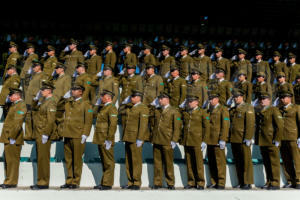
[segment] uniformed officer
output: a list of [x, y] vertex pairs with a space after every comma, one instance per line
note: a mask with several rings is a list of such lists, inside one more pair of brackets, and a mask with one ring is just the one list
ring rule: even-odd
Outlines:
[[156, 60], [153, 54], [151, 53], [152, 47], [146, 44], [145, 43], [143, 52], [144, 56], [143, 59], [139, 66], [140, 66], [140, 69], [141, 75], [144, 75], [143, 72], [146, 68], [146, 67], [150, 65], [150, 66], [154, 66], [155, 68], [156, 64]]
[[165, 88], [165, 92], [168, 93], [171, 98], [170, 99], [170, 105], [175, 108], [177, 108], [183, 103], [184, 103], [186, 96], [187, 85], [186, 80], [179, 76], [179, 70], [177, 67], [173, 67], [170, 71], [171, 73], [171, 77], [167, 80], [167, 84]]
[[83, 166], [82, 157], [84, 152], [86, 140], [89, 135], [92, 126], [93, 118], [93, 112], [92, 107], [89, 101], [83, 101], [82, 96], [84, 91], [84, 87], [80, 85], [76, 85], [71, 88], [72, 93], [72, 97], [68, 99], [65, 105], [64, 121], [63, 128], [62, 136], [64, 137], [64, 150], [67, 172], [67, 176], [66, 183], [59, 188], [67, 188], [72, 189], [79, 188], [82, 171], [82, 164]]
[[196, 96], [198, 97], [198, 101], [200, 108], [208, 99], [208, 88], [205, 81], [200, 80], [201, 74], [201, 72], [197, 69], [193, 69], [191, 73], [191, 77], [192, 81], [191, 82], [187, 84], [187, 96]]
[[127, 66], [137, 66], [137, 58], [136, 54], [132, 52], [132, 44], [130, 44], [126, 43], [124, 48], [123, 51], [125, 54], [125, 55], [122, 61], [121, 62], [123, 65], [123, 72], [127, 72], [126, 71]]
[[277, 77], [277, 83], [275, 85], [275, 89], [274, 94], [275, 92], [275, 97], [279, 98], [279, 94], [283, 92], [288, 92], [292, 93], [292, 103], [295, 103], [294, 96], [293, 85], [290, 83], [286, 82], [286, 78], [284, 72], [278, 72]]
[[181, 53], [180, 51], [181, 57], [179, 66], [180, 76], [184, 79], [185, 79], [190, 75], [191, 71], [194, 67], [194, 61], [192, 57], [188, 54], [189, 52], [189, 51], [188, 47], [184, 46], [181, 46]]
[[270, 66], [273, 74], [271, 83], [273, 83], [273, 82], [276, 78], [279, 72], [284, 72], [286, 76], [286, 80], [289, 80], [289, 73], [288, 69], [286, 65], [286, 63], [280, 61], [281, 55], [278, 51], [274, 51], [273, 55], [273, 59], [274, 63]]
[[136, 66], [134, 65], [129, 65], [125, 68], [127, 69], [127, 73], [120, 79], [120, 86], [122, 89], [122, 91], [120, 97], [120, 105], [127, 97], [128, 99], [131, 95], [132, 90], [144, 91], [143, 90], [143, 85], [141, 76], [135, 74], [136, 68]]
[[72, 76], [75, 71], [75, 67], [80, 63], [83, 63], [84, 61], [84, 57], [81, 51], [77, 50], [77, 45], [78, 47], [79, 43], [77, 40], [72, 39], [71, 38], [70, 43], [61, 53], [59, 57], [60, 60], [63, 61], [66, 68], [65, 73], [68, 75]]
[[92, 99], [91, 90], [92, 88], [91, 83], [92, 85], [92, 80], [91, 76], [87, 73], [86, 72], [86, 65], [82, 64], [80, 64], [76, 66], [76, 69], [77, 75], [76, 75], [74, 84], [77, 85], [82, 85], [85, 89], [82, 97], [84, 101], [87, 100], [94, 103], [95, 99]]
[[10, 54], [7, 59], [3, 75], [3, 80], [2, 82], [3, 84], [6, 78], [7, 69], [10, 65], [17, 66], [18, 63], [21, 57], [20, 54], [19, 54], [17, 49], [18, 47], [16, 43], [11, 41], [9, 44], [9, 50]]
[[116, 77], [113, 76], [113, 69], [109, 66], [104, 66], [103, 73], [103, 77], [101, 77], [98, 83], [99, 85], [99, 94], [101, 94], [103, 90], [107, 90], [113, 92], [115, 95], [113, 99], [113, 104], [117, 104], [116, 103], [119, 93], [119, 83]]
[[183, 134], [181, 137], [180, 142], [184, 147], [186, 161], [188, 180], [188, 184], [183, 188], [188, 189], [196, 188], [203, 191], [205, 183], [204, 175], [203, 152], [206, 147], [206, 138], [209, 137], [210, 131], [210, 120], [207, 111], [203, 109], [199, 106], [198, 96], [191, 95], [187, 97], [188, 105], [182, 115], [183, 119]]
[[164, 58], [165, 59], [161, 60], [159, 68], [159, 72], [158, 74], [165, 79], [167, 79], [169, 76], [170, 69], [173, 67], [175, 67], [175, 58], [172, 56], [170, 56], [170, 47], [166, 46], [167, 45], [162, 45], [162, 53]]
[[33, 116], [33, 122], [34, 120], [33, 129], [33, 137], [36, 142], [37, 166], [37, 183], [30, 188], [34, 190], [45, 189], [49, 189], [50, 169], [50, 157], [51, 137], [53, 132], [56, 116], [56, 103], [54, 98], [52, 92], [54, 88], [51, 82], [47, 82], [43, 82], [42, 86], [40, 89], [42, 100], [39, 99], [39, 96], [35, 97], [32, 106], [33, 111], [35, 112]]
[[[220, 69], [216, 69], [215, 73], [217, 84], [216, 82], [216, 87], [217, 91], [219, 94], [219, 100], [220, 104], [226, 106], [228, 101], [232, 95], [231, 93], [232, 89], [232, 85], [230, 81], [225, 80], [225, 72], [221, 67]], [[211, 86], [209, 86], [210, 91], [212, 91], [213, 90]]]
[[42, 57], [40, 61], [43, 65], [43, 70], [46, 75], [47, 73], [47, 76], [51, 77], [51, 76], [54, 71], [58, 61], [55, 55], [55, 47], [48, 45], [47, 48], [47, 50]]
[[194, 58], [195, 64], [195, 68], [197, 68], [200, 72], [201, 73], [200, 80], [203, 81], [207, 81], [212, 74], [213, 72], [212, 66], [212, 62], [210, 58], [211, 57], [206, 56], [205, 54], [205, 50], [206, 50], [204, 45], [202, 44], [198, 44], [198, 52], [199, 56]]
[[65, 73], [65, 69], [66, 69], [64, 65], [60, 63], [58, 63], [55, 69], [55, 78], [53, 82], [53, 84], [55, 88], [53, 91], [53, 96], [55, 100], [57, 106], [56, 113], [56, 127], [54, 133], [57, 137], [57, 138], [62, 137], [63, 125], [63, 117], [65, 109], [65, 100], [64, 96], [68, 96], [68, 93], [71, 87], [71, 76], [66, 74]]
[[243, 90], [244, 96], [243, 100], [247, 103], [251, 103], [252, 97], [252, 83], [247, 80], [247, 75], [245, 71], [242, 70], [238, 72], [238, 81], [234, 83], [234, 88], [236, 88], [242, 90]]
[[102, 57], [98, 55], [97, 56], [97, 52], [98, 48], [94, 45], [89, 45], [89, 56], [86, 57], [85, 63], [87, 67], [87, 68], [86, 72], [91, 76], [93, 76], [100, 72], [102, 64]]
[[102, 163], [103, 173], [102, 178], [99, 185], [95, 186], [94, 189], [107, 190], [111, 189], [114, 182], [114, 168], [115, 170], [114, 151], [115, 135], [117, 127], [118, 115], [117, 110], [115, 106], [112, 102], [114, 95], [111, 91], [104, 90], [100, 95], [103, 106], [96, 107], [95, 113], [93, 114], [97, 116], [94, 136], [93, 139], [93, 143], [98, 145], [98, 149]]
[[168, 186], [167, 188], [174, 191], [175, 180], [174, 173], [173, 158], [174, 148], [175, 148], [180, 136], [182, 123], [181, 119], [181, 115], [178, 110], [170, 105], [170, 97], [167, 93], [163, 93], [158, 96], [160, 107], [155, 110], [154, 123], [154, 128], [152, 138], [153, 147], [154, 169], [154, 182], [153, 189], [158, 189], [162, 187], [163, 181], [163, 172], [164, 172], [166, 180]]
[[24, 60], [24, 64], [20, 75], [21, 81], [22, 83], [21, 84], [23, 88], [23, 93], [25, 94], [27, 90], [31, 76], [30, 68], [31, 68], [34, 62], [38, 61], [38, 56], [39, 55], [35, 54], [35, 48], [33, 44], [29, 43], [27, 44], [27, 48], [25, 52]]
[[33, 124], [34, 120], [32, 120], [35, 113], [32, 109], [33, 99], [37, 94], [42, 86], [42, 83], [48, 80], [49, 79], [48, 75], [43, 72], [43, 69], [41, 63], [37, 62], [35, 62], [32, 67], [33, 74], [29, 83], [27, 90], [25, 94], [25, 102], [27, 107], [27, 111], [25, 119], [25, 133], [24, 140], [33, 140]]
[[233, 74], [231, 78], [233, 80], [235, 80], [237, 77], [237, 73], [241, 70], [242, 70], [246, 71], [247, 75], [247, 78], [250, 82], [252, 79], [252, 65], [250, 61], [245, 59], [245, 57], [247, 53], [246, 51], [242, 49], [238, 49], [238, 56], [239, 60], [238, 61], [233, 63]]
[[121, 114], [125, 114], [126, 122], [123, 128], [123, 135], [122, 139], [125, 143], [125, 156], [126, 172], [128, 181], [127, 185], [121, 188], [126, 189], [139, 190], [141, 185], [142, 163], [142, 147], [144, 142], [147, 138], [149, 109], [146, 105], [142, 103], [143, 93], [139, 91], [132, 91], [131, 97], [131, 101], [122, 112]]
[[0, 139], [0, 142], [5, 144], [4, 145], [5, 179], [3, 184], [0, 185], [4, 189], [17, 187], [19, 174], [19, 166], [20, 160], [21, 146], [24, 144], [23, 139], [23, 132], [22, 125], [24, 121], [26, 110], [26, 106], [25, 102], [21, 99], [22, 91], [18, 89], [12, 89], [9, 93], [9, 100], [13, 103], [10, 107], [7, 115], [4, 122]]
[[263, 72], [259, 72], [258, 74], [257, 72], [256, 78], [256, 82], [253, 86], [253, 89], [254, 99], [258, 99], [260, 95], [260, 93], [265, 92], [269, 93], [271, 98], [272, 96], [272, 88], [270, 84], [266, 82], [265, 81], [265, 73]]
[[300, 74], [300, 65], [298, 64], [296, 64], [296, 55], [292, 53], [289, 53], [289, 64], [290, 62], [289, 71], [289, 82], [291, 83], [295, 80], [295, 76], [296, 77], [299, 72]]
[[255, 144], [260, 146], [260, 149], [266, 174], [266, 184], [262, 188], [271, 190], [275, 190], [280, 189], [280, 163], [279, 148], [283, 133], [283, 121], [282, 116], [278, 108], [271, 105], [271, 95], [265, 91], [260, 94], [259, 100], [260, 106], [255, 107], [256, 119]]
[[254, 109], [252, 105], [244, 102], [244, 90], [234, 89], [233, 92], [233, 97], [235, 102], [235, 106], [229, 110], [231, 122], [229, 141], [230, 141], [233, 155], [235, 162], [236, 170], [240, 189], [244, 189], [246, 190], [251, 189], [251, 184], [255, 183], [254, 182], [253, 175], [253, 169], [251, 153], [251, 141], [254, 135], [255, 120], [255, 116]]
[[283, 119], [283, 137], [282, 137], [280, 150], [284, 168], [284, 172], [287, 182], [283, 187], [286, 188], [293, 188], [300, 189], [300, 142], [300, 107], [292, 103], [292, 99], [293, 95], [290, 91], [285, 91], [280, 94], [280, 99], [282, 103], [282, 107], [280, 109]]
[[295, 104], [300, 105], [300, 73], [296, 76], [293, 87], [295, 98]]
[[[266, 76], [265, 80], [267, 83], [271, 83], [271, 73], [269, 63], [266, 61], [262, 60], [263, 54], [263, 52], [259, 50], [256, 50], [256, 62], [253, 68], [252, 72], [253, 76], [259, 72], [264, 72]], [[249, 81], [251, 81], [250, 79]]]
[[211, 185], [207, 186], [209, 188], [224, 189], [226, 181], [226, 165], [225, 148], [228, 136], [229, 128], [230, 124], [229, 113], [226, 107], [219, 103], [219, 99], [220, 95], [217, 92], [213, 91], [209, 93], [209, 103], [208, 110], [210, 122], [210, 135], [206, 138], [207, 144], [207, 153], [210, 175], [210, 179]]
[[222, 68], [224, 70], [226, 77], [225, 75], [225, 80], [230, 81], [231, 73], [231, 63], [229, 59], [222, 57], [223, 53], [224, 50], [216, 46], [215, 51], [216, 60], [212, 62], [213, 67], [213, 71], [214, 73], [216, 69], [218, 69]]
[[0, 105], [3, 106], [5, 105], [7, 97], [9, 93], [10, 89], [19, 89], [20, 83], [20, 78], [16, 71], [16, 67], [13, 65], [9, 65], [6, 72], [7, 76], [6, 80], [2, 86], [2, 89], [0, 95]]
[[115, 52], [113, 50], [113, 43], [109, 41], [106, 41], [106, 46], [105, 48], [106, 52], [104, 60], [104, 65], [109, 66], [110, 66], [115, 74], [117, 74], [117, 71], [115, 67], [117, 59], [116, 56]]

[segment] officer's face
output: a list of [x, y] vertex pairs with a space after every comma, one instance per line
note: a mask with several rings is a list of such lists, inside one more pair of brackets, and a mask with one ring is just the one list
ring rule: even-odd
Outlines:
[[11, 102], [15, 102], [19, 100], [21, 98], [20, 95], [21, 94], [16, 94], [18, 93], [14, 94], [13, 94], [9, 96], [9, 98]]
[[263, 82], [264, 81], [264, 77], [262, 76], [258, 77], [257, 78], [258, 83], [259, 82]]
[[110, 46], [106, 46], [105, 50], [108, 51], [110, 51], [112, 48], [112, 46], [108, 45]]
[[245, 79], [245, 75], [239, 75], [238, 77], [239, 81], [244, 81]]
[[265, 99], [260, 99], [260, 105], [266, 107], [264, 106], [269, 106], [271, 101], [270, 100], [269, 98], [263, 98]]
[[145, 49], [144, 52], [144, 54], [149, 54], [150, 52], [150, 50], [149, 49]]
[[222, 52], [220, 52], [222, 51], [218, 52], [215, 54], [217, 58], [221, 57], [222, 56]]
[[187, 55], [188, 51], [186, 50], [182, 50], [181, 52], [181, 56]]
[[163, 52], [162, 50], [163, 56], [165, 56], [169, 55], [169, 50], [164, 50]]
[[77, 98], [82, 96], [82, 90], [78, 89], [80, 90], [71, 90], [72, 94], [73, 97]]
[[30, 54], [34, 52], [34, 48], [28, 48], [27, 51], [28, 54]]
[[258, 60], [262, 59], [262, 55], [256, 55], [256, 60]]
[[273, 56], [273, 60], [276, 62], [279, 61], [280, 57], [278, 56]]
[[14, 73], [16, 71], [12, 69], [9, 69], [7, 72], [8, 75], [10, 75]]
[[108, 102], [111, 102], [111, 96], [106, 94], [102, 96], [101, 95], [101, 100], [104, 104]]
[[165, 106], [169, 104], [169, 98], [159, 98], [159, 103], [161, 106]]
[[245, 55], [243, 54], [238, 54], [239, 59], [244, 59], [245, 57]]
[[127, 71], [129, 75], [134, 74], [135, 70], [136, 69], [130, 69], [132, 68], [128, 69], [127, 70]]
[[224, 73], [222, 72], [217, 73], [215, 74], [217, 79], [220, 79], [224, 77]]
[[198, 52], [198, 54], [204, 54], [205, 53], [205, 49], [199, 49]]
[[90, 50], [89, 53], [90, 51], [90, 55], [94, 55], [96, 52], [96, 50]]
[[219, 103], [219, 99], [220, 98], [216, 97], [209, 100], [209, 101], [212, 106], [214, 106], [218, 104]]
[[134, 104], [139, 103], [141, 101], [141, 97], [139, 96], [135, 96], [131, 97], [131, 102]]
[[85, 68], [83, 67], [78, 67], [76, 70], [78, 74], [83, 74], [81, 73], [85, 72]]
[[54, 56], [55, 55], [55, 51], [49, 51], [47, 52], [48, 56]]
[[51, 95], [51, 89], [43, 89], [45, 90], [41, 90], [41, 93], [43, 97], [47, 97], [50, 93]]
[[148, 75], [152, 75], [154, 73], [154, 69], [152, 68], [148, 68], [146, 71]]
[[128, 47], [126, 47], [122, 50], [126, 53], [130, 51], [130, 48]]
[[77, 47], [75, 44], [71, 44], [70, 46], [69, 44], [69, 47], [71, 51]]
[[285, 82], [285, 77], [279, 77], [278, 80], [278, 82], [282, 83]]
[[10, 47], [9, 50], [11, 53], [16, 52], [16, 47]]
[[40, 71], [41, 67], [42, 66], [35, 66], [33, 69], [33, 70], [35, 73]]
[[289, 61], [291, 63], [295, 63], [295, 58], [290, 58]]
[[197, 74], [192, 74], [192, 79], [194, 80], [198, 80], [200, 76], [198, 75], [200, 74], [195, 73]]
[[57, 74], [61, 74], [64, 70], [62, 68], [59, 68], [55, 69], [55, 70]]
[[188, 103], [190, 109], [191, 107], [192, 109], [197, 107], [199, 103], [197, 102], [199, 101], [195, 100], [193, 101], [192, 101]]
[[171, 72], [171, 76], [175, 78], [176, 77], [179, 75], [179, 71], [177, 70], [175, 70]]
[[238, 97], [234, 97], [234, 100], [236, 104], [239, 104], [243, 102], [243, 96], [236, 96]]
[[104, 70], [103, 72], [104, 76], [110, 76], [112, 73], [112, 71], [110, 70]]
[[285, 105], [287, 105], [291, 103], [291, 97], [283, 97], [285, 98], [280, 98], [281, 102]]

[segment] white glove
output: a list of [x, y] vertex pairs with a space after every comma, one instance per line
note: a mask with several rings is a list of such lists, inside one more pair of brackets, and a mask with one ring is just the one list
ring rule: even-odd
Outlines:
[[300, 150], [300, 138], [298, 138], [297, 141], [297, 145]]
[[176, 143], [173, 141], [171, 141], [171, 146], [173, 150], [176, 146]]
[[222, 140], [220, 140], [219, 143], [220, 149], [225, 149], [226, 142]]
[[143, 143], [143, 141], [138, 139], [136, 141], [136, 145], [137, 147], [141, 147]]
[[244, 139], [244, 141], [243, 141], [246, 145], [247, 146], [249, 147], [251, 144], [251, 140]]
[[43, 144], [47, 143], [48, 139], [48, 136], [46, 135], [42, 135], [42, 144]]
[[89, 50], [85, 52], [84, 57], [89, 57], [90, 55], [90, 51]]
[[11, 145], [15, 144], [16, 140], [12, 139], [9, 139], [9, 141]]
[[70, 51], [69, 45], [67, 45], [64, 50], [64, 52], [66, 52]]
[[85, 135], [80, 136], [82, 137], [81, 142], [81, 144], [84, 144], [87, 138], [87, 136]]
[[207, 145], [205, 142], [202, 142], [201, 145], [201, 150], [202, 152], [206, 149]]
[[28, 55], [27, 50], [25, 50], [23, 54], [24, 57], [27, 57]]
[[65, 99], [72, 97], [71, 96], [71, 90], [68, 91], [68, 93], [67, 91], [63, 97]]
[[103, 75], [103, 71], [99, 71], [101, 72], [98, 72], [96, 76], [98, 77], [102, 77]]
[[42, 97], [41, 90], [39, 90], [39, 91], [33, 99], [35, 101], [37, 101]]
[[98, 98], [95, 105], [98, 106], [100, 105], [102, 100], [100, 99], [102, 98]]
[[277, 147], [279, 147], [280, 143], [281, 142], [275, 141], [273, 141], [273, 144]]
[[108, 150], [111, 148], [112, 142], [113, 141], [105, 140], [105, 144], [104, 142], [105, 146], [105, 149]]
[[48, 53], [46, 52], [44, 52], [42, 56], [43, 58], [47, 57]]

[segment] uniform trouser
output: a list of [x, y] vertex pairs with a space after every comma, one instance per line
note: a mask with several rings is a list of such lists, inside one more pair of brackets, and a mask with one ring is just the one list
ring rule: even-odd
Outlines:
[[80, 185], [80, 181], [82, 172], [82, 167], [83, 163], [82, 158], [84, 151], [85, 147], [85, 143], [81, 145], [81, 139], [77, 138], [64, 138], [64, 152], [67, 170], [67, 175], [66, 184]]
[[4, 147], [5, 165], [5, 177], [4, 184], [13, 185], [17, 185], [18, 183], [19, 173], [20, 155], [21, 149], [21, 145], [17, 145], [15, 144], [13, 145], [9, 144], [5, 144]]
[[95, 104], [97, 99], [96, 98], [96, 87], [92, 86], [90, 87], [90, 91], [91, 103], [94, 105]]
[[163, 172], [164, 170], [166, 181], [168, 185], [169, 186], [174, 186], [175, 184], [174, 170], [173, 159], [173, 153], [174, 153], [172, 148], [171, 145], [162, 145], [154, 144], [153, 147], [154, 168], [154, 185], [158, 186], [162, 186], [163, 182], [162, 177], [163, 179]]
[[101, 181], [101, 185], [106, 186], [112, 186], [114, 182], [114, 171], [115, 167], [114, 154], [114, 145], [112, 144], [109, 150], [106, 150], [105, 145], [98, 145], [98, 148], [102, 163], [103, 169], [103, 173]]
[[44, 144], [42, 144], [42, 139], [40, 135], [36, 140], [37, 161], [37, 185], [47, 186], [49, 185], [50, 173], [50, 154], [51, 140], [49, 140]]
[[260, 148], [266, 173], [266, 180], [267, 180], [266, 184], [274, 186], [280, 186], [280, 165], [279, 148], [275, 146], [260, 146]]
[[231, 143], [231, 145], [233, 156], [235, 160], [235, 165], [238, 178], [240, 186], [241, 185], [248, 184], [252, 184], [254, 183], [253, 172], [253, 167], [251, 153], [251, 148], [245, 144], [239, 143]]
[[196, 186], [196, 185], [200, 186], [204, 186], [205, 184], [204, 174], [203, 159], [202, 151], [200, 146], [184, 146], [186, 161], [187, 172], [188, 178], [188, 185], [192, 186]]
[[131, 185], [139, 186], [141, 185], [142, 165], [142, 145], [141, 147], [137, 147], [136, 144], [137, 143], [125, 142], [125, 156], [126, 172], [128, 180], [128, 186], [133, 186]]
[[289, 184], [294, 184], [292, 185], [299, 184], [300, 184], [300, 152], [297, 146], [297, 145], [296, 141], [283, 141], [282, 140], [280, 149], [281, 153], [281, 156], [283, 160], [283, 167], [285, 176]]
[[33, 140], [33, 116], [32, 116], [34, 113], [31, 108], [31, 105], [26, 104], [28, 105], [26, 105], [27, 109], [27, 112], [25, 118], [25, 134], [24, 139], [27, 140]]
[[208, 161], [210, 174], [211, 178], [210, 176], [211, 183], [212, 185], [225, 186], [226, 180], [226, 162], [225, 149], [220, 149], [220, 147], [215, 145], [208, 145], [207, 150]]

